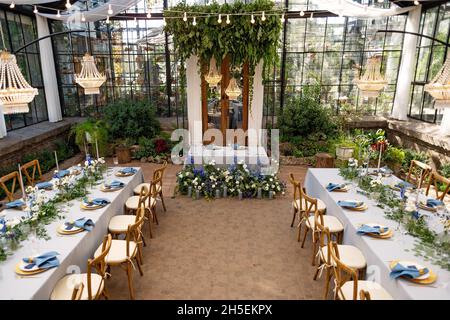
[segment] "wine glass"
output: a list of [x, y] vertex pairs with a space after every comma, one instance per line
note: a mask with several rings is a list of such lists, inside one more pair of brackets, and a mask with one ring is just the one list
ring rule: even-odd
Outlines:
[[114, 157], [113, 158], [113, 162], [116, 167], [119, 163], [118, 158], [117, 156], [116, 156]]

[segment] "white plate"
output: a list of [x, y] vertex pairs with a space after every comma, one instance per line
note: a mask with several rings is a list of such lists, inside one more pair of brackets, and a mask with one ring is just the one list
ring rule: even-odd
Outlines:
[[39, 270], [39, 267], [37, 265], [33, 266], [34, 267], [29, 269], [25, 269], [25, 266], [29, 264], [30, 263], [25, 263], [23, 260], [20, 262], [19, 269], [25, 272], [30, 272], [34, 271]]
[[[421, 265], [416, 262], [412, 261], [398, 261], [398, 263], [405, 267], [413, 265], [419, 270], [425, 268], [425, 267]], [[430, 273], [429, 272], [425, 274], [414, 279], [420, 280], [423, 280], [428, 278], [430, 277]]]
[[376, 223], [363, 223], [366, 225], [370, 227], [374, 227], [378, 226], [381, 228], [379, 229], [388, 228], [387, 231], [384, 232], [379, 234], [381, 236], [388, 234], [390, 231], [391, 230], [387, 227], [383, 225]]

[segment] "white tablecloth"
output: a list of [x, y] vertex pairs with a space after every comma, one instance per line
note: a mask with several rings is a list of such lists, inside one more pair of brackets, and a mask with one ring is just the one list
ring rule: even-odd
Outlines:
[[[62, 224], [64, 220], [55, 221], [46, 227], [48, 235], [52, 238], [48, 241], [40, 240], [33, 244], [28, 240], [22, 242], [22, 247], [5, 261], [0, 263], [0, 299], [48, 299], [55, 285], [66, 273], [77, 272], [86, 272], [87, 266], [87, 261], [98, 247], [108, 231], [108, 225], [112, 216], [122, 214], [124, 204], [128, 197], [133, 194], [134, 187], [143, 182], [143, 174], [141, 168], [131, 177], [118, 177], [114, 175], [120, 168], [113, 168], [113, 174], [107, 179], [123, 181], [126, 185], [122, 190], [114, 192], [103, 192], [99, 190], [99, 186], [95, 186], [88, 196], [93, 198], [100, 197], [109, 199], [111, 203], [101, 209], [89, 211], [80, 209], [80, 200], [74, 200], [70, 202], [71, 206], [65, 220], [73, 220], [83, 217], [92, 219], [96, 227], [90, 232], [84, 232], [68, 236], [61, 236], [56, 231], [57, 227]], [[40, 253], [56, 250], [59, 254], [60, 266], [34, 276], [26, 278], [17, 276], [14, 271], [16, 265], [21, 258], [30, 256], [37, 248]], [[21, 211], [11, 210], [5, 210], [6, 216], [17, 215]]]
[[[339, 174], [338, 169], [308, 169], [305, 181], [305, 187], [308, 194], [324, 201], [327, 206], [327, 215], [337, 216], [345, 226], [343, 243], [353, 245], [359, 248], [365, 256], [368, 264], [367, 279], [373, 280], [379, 283], [396, 299], [450, 299], [450, 272], [430, 263], [420, 256], [416, 257], [413, 251], [415, 238], [397, 231], [398, 223], [388, 219], [384, 215], [383, 209], [376, 207], [376, 202], [369, 199], [363, 195], [357, 193], [353, 188], [346, 193], [334, 192], [328, 192], [325, 187], [329, 183], [344, 183], [345, 181]], [[431, 286], [424, 286], [416, 285], [401, 279], [393, 280], [389, 278], [389, 262], [396, 259], [415, 261], [432, 269], [437, 275], [437, 281]], [[388, 240], [378, 239], [357, 235], [356, 231], [359, 225], [372, 222], [380, 223], [394, 230], [394, 237]], [[361, 200], [368, 204], [369, 209], [362, 212], [346, 210], [337, 205], [337, 200], [353, 199]], [[397, 177], [386, 178], [386, 183], [393, 182]]]

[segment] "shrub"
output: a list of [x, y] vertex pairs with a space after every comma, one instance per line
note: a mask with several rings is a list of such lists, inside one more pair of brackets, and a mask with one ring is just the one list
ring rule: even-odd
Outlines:
[[138, 159], [145, 157], [155, 156], [155, 146], [152, 139], [151, 139], [144, 137], [140, 137], [138, 141], [139, 147], [136, 152], [135, 151], [134, 157]]
[[450, 178], [450, 163], [446, 163], [442, 165], [439, 171], [441, 175], [447, 178]]
[[403, 170], [406, 172], [408, 171], [412, 160], [416, 160], [425, 163], [429, 163], [430, 159], [429, 155], [424, 152], [417, 152], [413, 150], [407, 149], [405, 149], [405, 156], [402, 165]]
[[127, 138], [134, 139], [134, 143], [136, 143], [140, 137], [152, 138], [159, 134], [160, 130], [160, 124], [155, 115], [155, 106], [151, 103], [147, 101], [135, 101], [121, 100], [114, 103], [107, 105], [104, 110], [104, 118], [108, 125], [109, 131], [112, 139], [123, 139]]
[[389, 146], [386, 151], [383, 155], [384, 161], [391, 164], [395, 164], [402, 165], [403, 162], [405, 158], [405, 152], [403, 149], [391, 146]]

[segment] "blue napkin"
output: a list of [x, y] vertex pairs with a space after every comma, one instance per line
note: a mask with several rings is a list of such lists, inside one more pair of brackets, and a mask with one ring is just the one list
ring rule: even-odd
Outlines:
[[380, 234], [385, 232], [389, 230], [387, 229], [389, 228], [385, 227], [382, 229], [381, 230], [380, 226], [373, 226], [375, 227], [370, 226], [363, 224], [365, 225], [363, 225], [357, 229], [357, 234], [368, 234], [366, 233]]
[[6, 204], [6, 207], [9, 208], [17, 208], [21, 207], [25, 205], [25, 202], [23, 200], [19, 199], [14, 201], [13, 201]]
[[83, 218], [78, 219], [73, 222], [65, 222], [66, 230], [71, 230], [74, 226], [85, 230], [90, 231], [94, 228], [95, 225], [91, 219], [87, 219], [83, 217]]
[[123, 168], [118, 171], [123, 174], [127, 174], [131, 173], [133, 174], [137, 172], [138, 171], [134, 168], [130, 167], [125, 167], [127, 168]]
[[53, 184], [49, 182], [40, 182], [42, 183], [37, 183], [35, 186], [39, 189], [49, 189], [53, 187]]
[[385, 174], [391, 174], [394, 172], [391, 169], [386, 166], [382, 167], [379, 170], [380, 173]]
[[6, 221], [4, 219], [0, 219], [0, 233], [5, 233], [6, 231]]
[[111, 202], [107, 199], [103, 198], [96, 198], [90, 201], [86, 198], [84, 200], [85, 204], [91, 205], [104, 206], [110, 203]]
[[430, 271], [426, 268], [419, 270], [414, 265], [410, 266], [404, 266], [399, 263], [398, 263], [391, 269], [390, 276], [393, 279], [395, 279], [402, 276], [414, 279], [429, 272]]
[[344, 185], [343, 184], [339, 184], [329, 183], [326, 187], [326, 189], [330, 192], [334, 191], [335, 190], [343, 188]]
[[402, 186], [406, 188], [412, 188], [415, 186], [410, 183], [405, 181], [401, 181], [399, 182], [396, 184], [395, 183], [395, 187], [400, 188], [402, 188]]
[[45, 253], [36, 257], [28, 258], [23, 258], [23, 261], [29, 264], [25, 266], [25, 269], [31, 269], [35, 266], [36, 266], [41, 269], [48, 269], [59, 266], [59, 261], [56, 256], [60, 254], [54, 251], [50, 251], [50, 252]]
[[120, 188], [124, 187], [125, 184], [124, 183], [120, 181], [115, 180], [108, 184], [105, 184], [105, 187], [110, 188], [115, 188], [113, 189]]
[[70, 172], [69, 170], [61, 170], [59, 171], [55, 174], [56, 179], [57, 178], [61, 178], [71, 173]]
[[441, 201], [436, 199], [427, 199], [426, 206], [431, 208], [435, 208], [435, 207], [444, 205], [445, 204]]
[[361, 201], [340, 201], [342, 200], [338, 201], [338, 205], [342, 207], [346, 207], [355, 208], [359, 207], [363, 205], [363, 202]]

